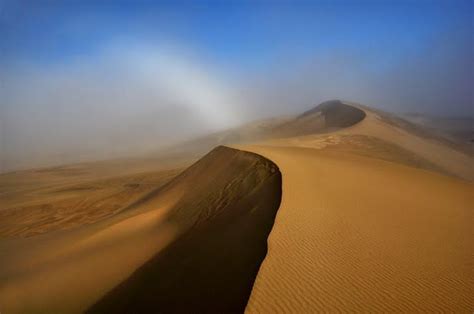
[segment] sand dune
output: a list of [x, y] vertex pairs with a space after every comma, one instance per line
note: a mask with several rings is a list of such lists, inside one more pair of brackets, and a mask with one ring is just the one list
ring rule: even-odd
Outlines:
[[219, 145], [230, 145], [256, 142], [278, 138], [286, 138], [312, 134], [318, 134], [330, 132], [342, 129], [355, 124], [363, 120], [365, 116], [365, 111], [351, 105], [346, 104], [338, 100], [332, 100], [323, 103], [310, 110], [307, 111], [300, 115], [268, 119], [247, 124], [240, 127], [198, 138], [169, 148], [170, 151], [185, 152], [206, 152]]
[[[1, 264], [0, 271], [0, 304], [2, 304], [2, 311], [15, 313], [34, 312], [81, 312], [101, 296], [125, 279], [137, 268], [172, 241], [178, 233], [178, 229], [165, 221], [166, 213], [176, 200], [170, 196], [169, 198], [155, 199], [149, 204], [150, 210], [144, 213], [123, 213], [98, 222], [69, 230], [49, 232], [43, 235], [22, 239], [7, 239], [0, 243]], [[125, 214], [132, 215], [128, 218]]]
[[91, 313], [123, 312], [218, 313], [243, 312], [260, 264], [266, 253], [266, 240], [280, 202], [281, 176], [275, 165], [261, 157], [219, 146], [177, 178], [177, 185], [192, 184], [192, 187], [186, 187], [187, 195], [180, 200], [169, 213], [168, 219], [185, 231], [182, 236], [136, 271], [132, 276], [117, 287], [90, 309]]
[[[204, 312], [299, 313], [347, 311], [380, 312], [444, 311], [467, 312], [474, 308], [474, 255], [472, 223], [474, 198], [474, 159], [471, 151], [392, 115], [350, 102], [328, 101], [300, 115], [253, 123], [243, 127], [218, 133], [170, 148], [171, 158], [82, 164], [1, 175], [0, 246], [0, 310], [8, 313], [43, 312]], [[181, 173], [195, 156], [220, 144], [227, 144], [237, 149], [218, 147]]]
[[444, 311], [467, 312], [474, 308], [473, 251], [474, 245], [472, 224], [474, 197], [474, 184], [461, 178], [473, 180], [474, 163], [472, 157], [436, 139], [425, 137], [384, 121], [384, 117], [361, 106], [366, 113], [365, 119], [347, 128], [325, 135], [313, 135], [267, 141], [254, 145], [241, 145], [236, 147], [260, 154], [275, 162], [283, 173], [282, 202], [273, 228], [268, 240], [269, 250], [257, 277], [246, 311], [250, 313], [292, 313], [348, 311], [402, 312], [423, 311]]
[[[410, 165], [462, 178], [474, 182], [474, 166], [473, 158], [474, 152], [448, 140], [431, 133], [427, 130], [415, 126], [390, 114], [374, 110], [356, 103], [342, 102], [347, 106], [353, 106], [365, 112], [362, 120], [353, 119], [353, 124], [348, 124], [343, 128], [334, 129], [329, 133], [315, 132], [307, 135], [295, 136], [288, 138], [272, 138], [267, 140], [252, 142], [256, 144], [278, 146], [289, 146], [315, 148], [331, 147], [336, 148], [337, 144], [343, 141], [347, 144], [351, 143], [359, 146], [353, 153], [374, 157], [384, 156], [397, 162], [401, 162], [402, 158], [396, 155], [403, 151], [405, 156], [411, 155], [410, 159], [413, 161], [417, 160], [416, 165], [412, 162]], [[347, 145], [343, 145], [337, 149], [348, 149]]]
[[471, 223], [474, 189], [472, 185], [462, 181], [388, 162], [350, 155], [333, 154], [307, 148], [245, 147], [275, 161], [280, 167], [283, 177], [283, 198], [274, 227], [269, 238], [269, 251], [258, 275], [247, 309], [249, 313], [336, 311], [385, 311], [442, 310], [467, 311], [472, 308], [472, 258], [473, 236]]
[[160, 156], [150, 158], [110, 160], [37, 169], [0, 174], [0, 238], [9, 237], [27, 237], [37, 235], [56, 230], [65, 230], [91, 223], [110, 217], [121, 211], [125, 210], [148, 193], [166, 183], [197, 159], [194, 155], [176, 155]]
[[[221, 147], [216, 149], [172, 180], [145, 195], [126, 209], [105, 219], [68, 230], [59, 230], [23, 239], [13, 238], [0, 242], [0, 301], [2, 312], [82, 312], [97, 301], [114, 287], [118, 286], [107, 298], [97, 304], [90, 311], [139, 309], [150, 310], [157, 306], [171, 310], [178, 309], [207, 309], [240, 311], [244, 308], [259, 266], [266, 252], [266, 239], [271, 227], [280, 199], [281, 180], [278, 169], [274, 164], [256, 155]], [[148, 279], [158, 278], [159, 285], [149, 284]], [[157, 304], [153, 292], [158, 292], [162, 298]], [[130, 275], [146, 261], [150, 261], [135, 274]], [[120, 298], [124, 291], [129, 298]], [[146, 274], [144, 282], [140, 274]]]
[[470, 181], [474, 181], [474, 174], [473, 159], [474, 151], [447, 140], [418, 127], [412, 125], [408, 125], [404, 120], [391, 118], [389, 115], [365, 108], [367, 116], [362, 122], [349, 129], [345, 129], [340, 133], [357, 134], [361, 134], [376, 137], [388, 142], [395, 144], [443, 168], [445, 172], [450, 174]]

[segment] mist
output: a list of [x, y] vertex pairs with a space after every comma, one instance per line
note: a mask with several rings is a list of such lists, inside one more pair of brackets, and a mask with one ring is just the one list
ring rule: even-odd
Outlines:
[[[249, 121], [289, 114], [297, 114], [329, 99], [343, 99], [362, 103], [391, 112], [412, 112], [451, 116], [474, 116], [474, 99], [472, 88], [474, 82], [473, 41], [468, 13], [442, 18], [435, 11], [432, 30], [414, 21], [423, 15], [423, 9], [414, 10], [401, 29], [388, 28], [381, 19], [345, 35], [354, 21], [349, 16], [347, 28], [333, 30], [326, 26], [338, 23], [350, 13], [339, 8], [314, 9], [315, 15], [326, 17], [319, 22], [296, 9], [288, 17], [275, 7], [260, 8], [257, 22], [249, 25], [248, 16], [256, 18], [247, 8], [237, 15], [224, 8], [217, 12], [223, 20], [227, 13], [236, 24], [232, 26], [219, 20], [210, 23], [207, 35], [199, 40], [183, 32], [188, 10], [173, 7], [158, 11], [169, 31], [150, 31], [150, 24], [141, 24], [125, 33], [120, 31], [107, 32], [94, 41], [93, 48], [84, 40], [68, 34], [83, 34], [93, 25], [116, 27], [121, 24], [108, 13], [106, 17], [87, 14], [92, 8], [83, 8], [78, 19], [53, 22], [52, 26], [62, 28], [66, 35], [39, 35], [45, 38], [55, 38], [52, 44], [35, 46], [36, 42], [20, 49], [18, 42], [31, 41], [36, 31], [29, 29], [26, 35], [22, 29], [36, 26], [25, 20], [33, 15], [38, 21], [51, 16], [69, 16], [69, 12], [40, 8], [26, 2], [24, 6], [5, 6], [1, 14], [3, 43], [0, 64], [0, 172], [84, 161], [151, 154], [180, 141], [237, 126]], [[63, 37], [72, 36], [81, 49], [79, 54], [63, 52]], [[28, 54], [31, 47], [50, 52], [45, 55]], [[319, 26], [317, 34], [306, 34], [304, 28]], [[393, 8], [386, 7], [376, 9], [386, 13]], [[383, 31], [372, 29], [373, 25], [381, 25]], [[248, 30], [256, 30], [257, 35], [248, 34]], [[151, 20], [154, 12], [145, 14]], [[17, 19], [19, 12], [26, 16]], [[240, 26], [242, 34], [235, 32]]]

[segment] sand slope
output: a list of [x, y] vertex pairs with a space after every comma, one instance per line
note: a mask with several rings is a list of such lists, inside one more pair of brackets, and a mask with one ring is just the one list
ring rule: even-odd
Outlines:
[[[274, 164], [259, 156], [222, 147], [217, 147], [175, 180], [179, 184], [193, 184], [183, 189], [187, 192], [169, 213], [168, 220], [178, 226], [183, 232], [181, 236], [149, 261], [87, 311], [93, 313], [148, 313], [153, 312], [176, 313], [238, 313], [244, 310], [257, 272], [267, 250], [266, 240], [272, 226], [276, 212], [280, 203], [281, 187], [281, 178], [280, 173]], [[170, 188], [175, 188], [173, 181]]]
[[[156, 307], [171, 309], [183, 307], [197, 309], [200, 305], [207, 309], [244, 310], [258, 268], [266, 252], [266, 241], [280, 200], [281, 182], [279, 170], [273, 163], [259, 156], [223, 147], [219, 147], [166, 184], [160, 184], [124, 209], [104, 219], [63, 230], [59, 229], [31, 237], [3, 239], [0, 243], [0, 311], [8, 313], [70, 313], [83, 312], [117, 286], [124, 288], [129, 299], [130, 303], [118, 303], [121, 307], [117, 309], [114, 302], [105, 309], [140, 310], [147, 311]], [[159, 278], [158, 285], [128, 285], [128, 278], [148, 260], [153, 275]], [[156, 298], [146, 293], [158, 291], [163, 298], [157, 302]], [[221, 288], [215, 292], [215, 283], [220, 283]], [[155, 262], [160, 265], [156, 271]], [[225, 290], [229, 284], [233, 287]]]
[[[332, 115], [336, 120], [335, 124], [343, 124], [346, 119], [353, 123], [346, 123], [345, 127], [333, 128], [324, 128], [307, 135], [301, 135], [283, 138], [272, 138], [254, 143], [263, 145], [320, 148], [333, 146], [343, 141], [347, 143], [352, 142], [352, 147], [358, 141], [358, 148], [352, 153], [375, 157], [379, 157], [379, 153], [390, 145], [397, 147], [396, 151], [384, 152], [385, 157], [390, 158], [394, 161], [399, 161], [398, 156], [391, 157], [402, 149], [412, 155], [411, 159], [418, 159], [418, 165], [410, 164], [416, 167], [435, 171], [469, 180], [474, 182], [474, 151], [461, 145], [451, 142], [432, 133], [427, 130], [409, 123], [390, 114], [380, 111], [376, 111], [362, 105], [354, 103], [336, 101], [328, 103], [338, 109], [340, 103], [362, 110], [365, 114], [362, 120], [357, 120], [352, 117], [348, 118], [339, 112]], [[320, 116], [317, 111], [309, 110], [315, 115]], [[378, 144], [368, 142], [373, 139], [377, 140]], [[361, 137], [366, 139], [359, 141]], [[314, 108], [319, 110], [320, 106]]]
[[92, 223], [108, 218], [128, 208], [145, 195], [165, 184], [181, 172], [195, 160], [194, 156], [180, 156], [174, 155], [166, 157], [131, 159], [121, 159], [61, 166], [0, 174], [0, 238], [23, 237], [29, 237], [57, 230], [65, 230]]
[[128, 218], [123, 214], [92, 224], [63, 231], [54, 231], [38, 236], [21, 239], [12, 238], [0, 241], [0, 301], [2, 312], [11, 313], [28, 313], [32, 312], [57, 313], [69, 313], [80, 312], [97, 299], [125, 279], [137, 268], [172, 241], [177, 236], [179, 229], [165, 221], [166, 213], [180, 196], [161, 199], [154, 199], [149, 205], [151, 209], [144, 213], [135, 213]]
[[268, 119], [259, 121], [252, 122], [236, 128], [216, 133], [188, 141], [170, 148], [170, 151], [185, 152], [206, 152], [219, 145], [232, 145], [244, 143], [249, 143], [278, 138], [287, 138], [312, 134], [318, 134], [336, 131], [355, 124], [363, 120], [365, 116], [365, 111], [337, 100], [330, 100], [319, 105], [299, 115]]
[[[242, 312], [250, 295], [245, 311], [260, 313], [290, 312], [301, 313], [346, 311], [377, 312], [449, 311], [470, 312], [474, 307], [474, 233], [472, 227], [474, 199], [474, 161], [472, 152], [391, 115], [356, 104], [339, 101], [330, 101], [302, 114], [212, 135], [190, 143], [184, 150], [203, 151], [221, 143], [239, 143], [240, 152], [220, 146], [178, 176], [180, 167], [172, 161], [163, 161], [168, 167], [156, 167], [156, 160], [129, 164], [106, 162], [91, 166], [76, 165], [1, 175], [0, 250], [0, 311], [8, 313], [39, 312], [146, 312], [164, 310], [170, 312]], [[281, 191], [281, 203], [273, 223]]]
[[474, 204], [474, 184], [461, 178], [472, 180], [474, 165], [472, 157], [436, 139], [423, 137], [401, 127], [384, 121], [383, 117], [361, 106], [366, 113], [365, 119], [347, 128], [331, 133], [270, 140], [256, 145], [241, 145], [237, 148], [257, 153], [275, 162], [283, 173], [282, 202], [273, 228], [268, 239], [269, 250], [258, 274], [246, 311], [250, 313], [302, 313], [348, 311], [379, 312], [445, 311], [470, 312], [474, 307], [474, 232], [472, 227]]

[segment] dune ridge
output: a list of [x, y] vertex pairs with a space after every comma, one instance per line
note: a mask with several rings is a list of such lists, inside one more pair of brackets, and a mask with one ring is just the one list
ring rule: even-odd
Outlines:
[[200, 152], [204, 153], [219, 145], [230, 145], [259, 142], [279, 138], [287, 138], [307, 135], [312, 134], [322, 134], [339, 130], [352, 126], [364, 120], [366, 114], [365, 111], [357, 107], [343, 102], [339, 100], [329, 100], [299, 115], [268, 119], [254, 122], [232, 129], [216, 133], [206, 136], [194, 139], [169, 148], [171, 151], [184, 152]]
[[[218, 147], [184, 172], [176, 180], [177, 185], [193, 183], [194, 187], [187, 187], [188, 194], [180, 200], [169, 213], [168, 220], [188, 230], [178, 239], [136, 271], [133, 275], [110, 292], [87, 311], [90, 313], [119, 312], [146, 312], [155, 311], [171, 313], [243, 312], [260, 264], [266, 253], [266, 239], [271, 228], [280, 202], [281, 188], [281, 177], [278, 168], [271, 162], [257, 155], [238, 151], [224, 147]], [[170, 183], [170, 188], [174, 188], [174, 183]]]
[[472, 229], [468, 217], [472, 217], [474, 186], [464, 181], [373, 158], [323, 151], [309, 148], [287, 147], [247, 146], [248, 150], [262, 154], [279, 165], [283, 178], [283, 197], [276, 221], [268, 239], [269, 250], [256, 279], [246, 311], [250, 313], [272, 313], [328, 311], [469, 311], [474, 303], [472, 296]]
[[[24, 227], [0, 222], [0, 232], [15, 237], [0, 240], [0, 303], [6, 311], [29, 312], [41, 309], [51, 312], [151, 312], [243, 312], [253, 313], [363, 311], [391, 312], [434, 311], [470, 311], [474, 306], [473, 294], [474, 288], [472, 253], [474, 235], [470, 227], [474, 190], [474, 161], [472, 152], [389, 114], [354, 103], [333, 99], [300, 115], [259, 123], [198, 139], [187, 147], [193, 156], [221, 143], [232, 143], [232, 148], [219, 146], [181, 173], [175, 165], [148, 177], [146, 170], [138, 175], [129, 171], [121, 178], [110, 177], [118, 167], [106, 163], [96, 168], [102, 181], [94, 181], [81, 164], [31, 171], [34, 178], [46, 178], [37, 190], [21, 173], [0, 176], [0, 185], [6, 189], [0, 196], [12, 207], [24, 209], [0, 213], [8, 222], [26, 219]], [[55, 208], [71, 196], [93, 196], [98, 189], [110, 193], [106, 201], [97, 203], [102, 212], [97, 213], [85, 202], [78, 206], [71, 224]], [[38, 205], [52, 201], [52, 207], [29, 215], [28, 205]], [[173, 156], [186, 156], [183, 152], [172, 151]], [[42, 283], [49, 282], [47, 290]]]
[[353, 125], [328, 133], [267, 140], [252, 144], [241, 144], [234, 147], [260, 154], [276, 163], [282, 172], [282, 200], [274, 226], [268, 238], [268, 252], [258, 274], [246, 309], [246, 313], [298, 313], [351, 311], [388, 312], [438, 311], [470, 312], [474, 307], [473, 257], [472, 253], [474, 234], [471, 227], [474, 199], [474, 162], [471, 154], [455, 148], [441, 140], [410, 129], [405, 129], [403, 124], [388, 123], [383, 114], [355, 104], [353, 105], [366, 113], [364, 119]]
[[[2, 312], [82, 312], [91, 307], [88, 311], [148, 311], [158, 309], [166, 309], [173, 312], [185, 310], [216, 310], [240, 312], [244, 309], [260, 264], [266, 253], [266, 240], [280, 202], [281, 192], [281, 176], [278, 168], [270, 161], [255, 154], [224, 147], [218, 147], [168, 182], [149, 192], [120, 212], [105, 219], [68, 230], [51, 231], [41, 235], [18, 239], [13, 238], [0, 242], [0, 301]], [[158, 292], [161, 297], [157, 298], [153, 292]], [[128, 298], [120, 297], [125, 292]]]

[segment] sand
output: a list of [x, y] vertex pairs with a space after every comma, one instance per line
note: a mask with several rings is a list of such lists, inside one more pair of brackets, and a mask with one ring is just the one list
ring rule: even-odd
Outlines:
[[472, 259], [473, 239], [472, 222], [473, 186], [463, 181], [387, 162], [362, 157], [333, 155], [306, 148], [286, 148], [246, 147], [251, 151], [259, 153], [278, 163], [283, 175], [283, 197], [274, 227], [268, 240], [269, 250], [257, 277], [247, 309], [248, 313], [264, 313], [287, 312], [298, 313], [320, 311], [391, 311], [436, 310], [469, 311], [473, 305]]
[[64, 231], [60, 230], [33, 237], [19, 239], [15, 238], [4, 240], [0, 243], [0, 301], [2, 312], [11, 313], [48, 312], [65, 313], [81, 312], [101, 296], [127, 278], [137, 268], [172, 241], [178, 232], [176, 227], [164, 221], [165, 214], [175, 201], [173, 198], [152, 200], [154, 204], [148, 204], [152, 209], [147, 212], [128, 217], [124, 215], [114, 216], [96, 223]]
[[[26, 233], [2, 239], [0, 243], [0, 310], [7, 313], [65, 313], [122, 311], [185, 310], [240, 312], [245, 308], [257, 272], [267, 250], [266, 239], [271, 229], [281, 196], [281, 177], [277, 167], [269, 161], [257, 155], [222, 147], [218, 147], [185, 171], [167, 181], [169, 174], [166, 170], [161, 180], [155, 181], [155, 187], [121, 210], [98, 220], [69, 228], [60, 228], [62, 216], [40, 234], [31, 234], [36, 217], [28, 215], [28, 210], [22, 210], [15, 218], [25, 215], [31, 220], [24, 224], [33, 224]], [[74, 210], [74, 215], [91, 216], [87, 207]], [[59, 211], [50, 209], [50, 215], [57, 216]], [[128, 180], [120, 178], [121, 184]]]
[[183, 232], [179, 238], [137, 270], [133, 275], [114, 289], [87, 311], [91, 313], [128, 313], [132, 312], [149, 313], [159, 312], [170, 313], [240, 313], [244, 310], [260, 265], [267, 252], [267, 237], [272, 227], [281, 196], [281, 174], [273, 163], [259, 156], [223, 147], [218, 147], [205, 156], [197, 163], [188, 169], [170, 184], [170, 189], [181, 188], [183, 184], [194, 184], [192, 188], [185, 188], [187, 192], [168, 214], [168, 221], [174, 224]]
[[332, 133], [271, 140], [255, 145], [240, 145], [235, 147], [259, 154], [275, 162], [281, 170], [283, 179], [283, 196], [274, 227], [268, 239], [269, 250], [258, 274], [246, 311], [250, 313], [300, 313], [349, 311], [372, 312], [452, 311], [457, 312], [470, 312], [474, 307], [474, 232], [472, 227], [474, 204], [474, 163], [472, 157], [431, 138], [424, 138], [387, 123], [373, 112], [364, 108], [367, 115], [364, 120], [350, 127]]
[[5, 313], [52, 312], [80, 312], [126, 278], [138, 267], [164, 247], [176, 236], [177, 229], [163, 221], [164, 215], [170, 206], [175, 203], [180, 195], [170, 195], [149, 200], [148, 204], [136, 205], [142, 200], [162, 187], [182, 171], [183, 164], [189, 163], [181, 158], [173, 160], [163, 159], [117, 160], [22, 171], [0, 175], [1, 194], [0, 201], [0, 311]]
[[[239, 312], [260, 313], [367, 312], [404, 312], [427, 311], [471, 312], [474, 308], [474, 232], [472, 228], [474, 204], [474, 161], [472, 152], [382, 112], [354, 103], [330, 101], [301, 115], [250, 126], [198, 139], [172, 151], [204, 151], [223, 142], [241, 151], [220, 147], [183, 172], [193, 158], [171, 158], [167, 160], [113, 161], [33, 170], [0, 175], [0, 311], [8, 313], [40, 312], [127, 311], [146, 312], [164, 309], [168, 312]], [[276, 178], [281, 172], [281, 185]]]
[[69, 165], [0, 174], [0, 238], [23, 237], [29, 237], [59, 230], [66, 230], [105, 219], [125, 210], [146, 195], [169, 181], [197, 159], [192, 155], [169, 155], [171, 156], [136, 159], [120, 159]]

